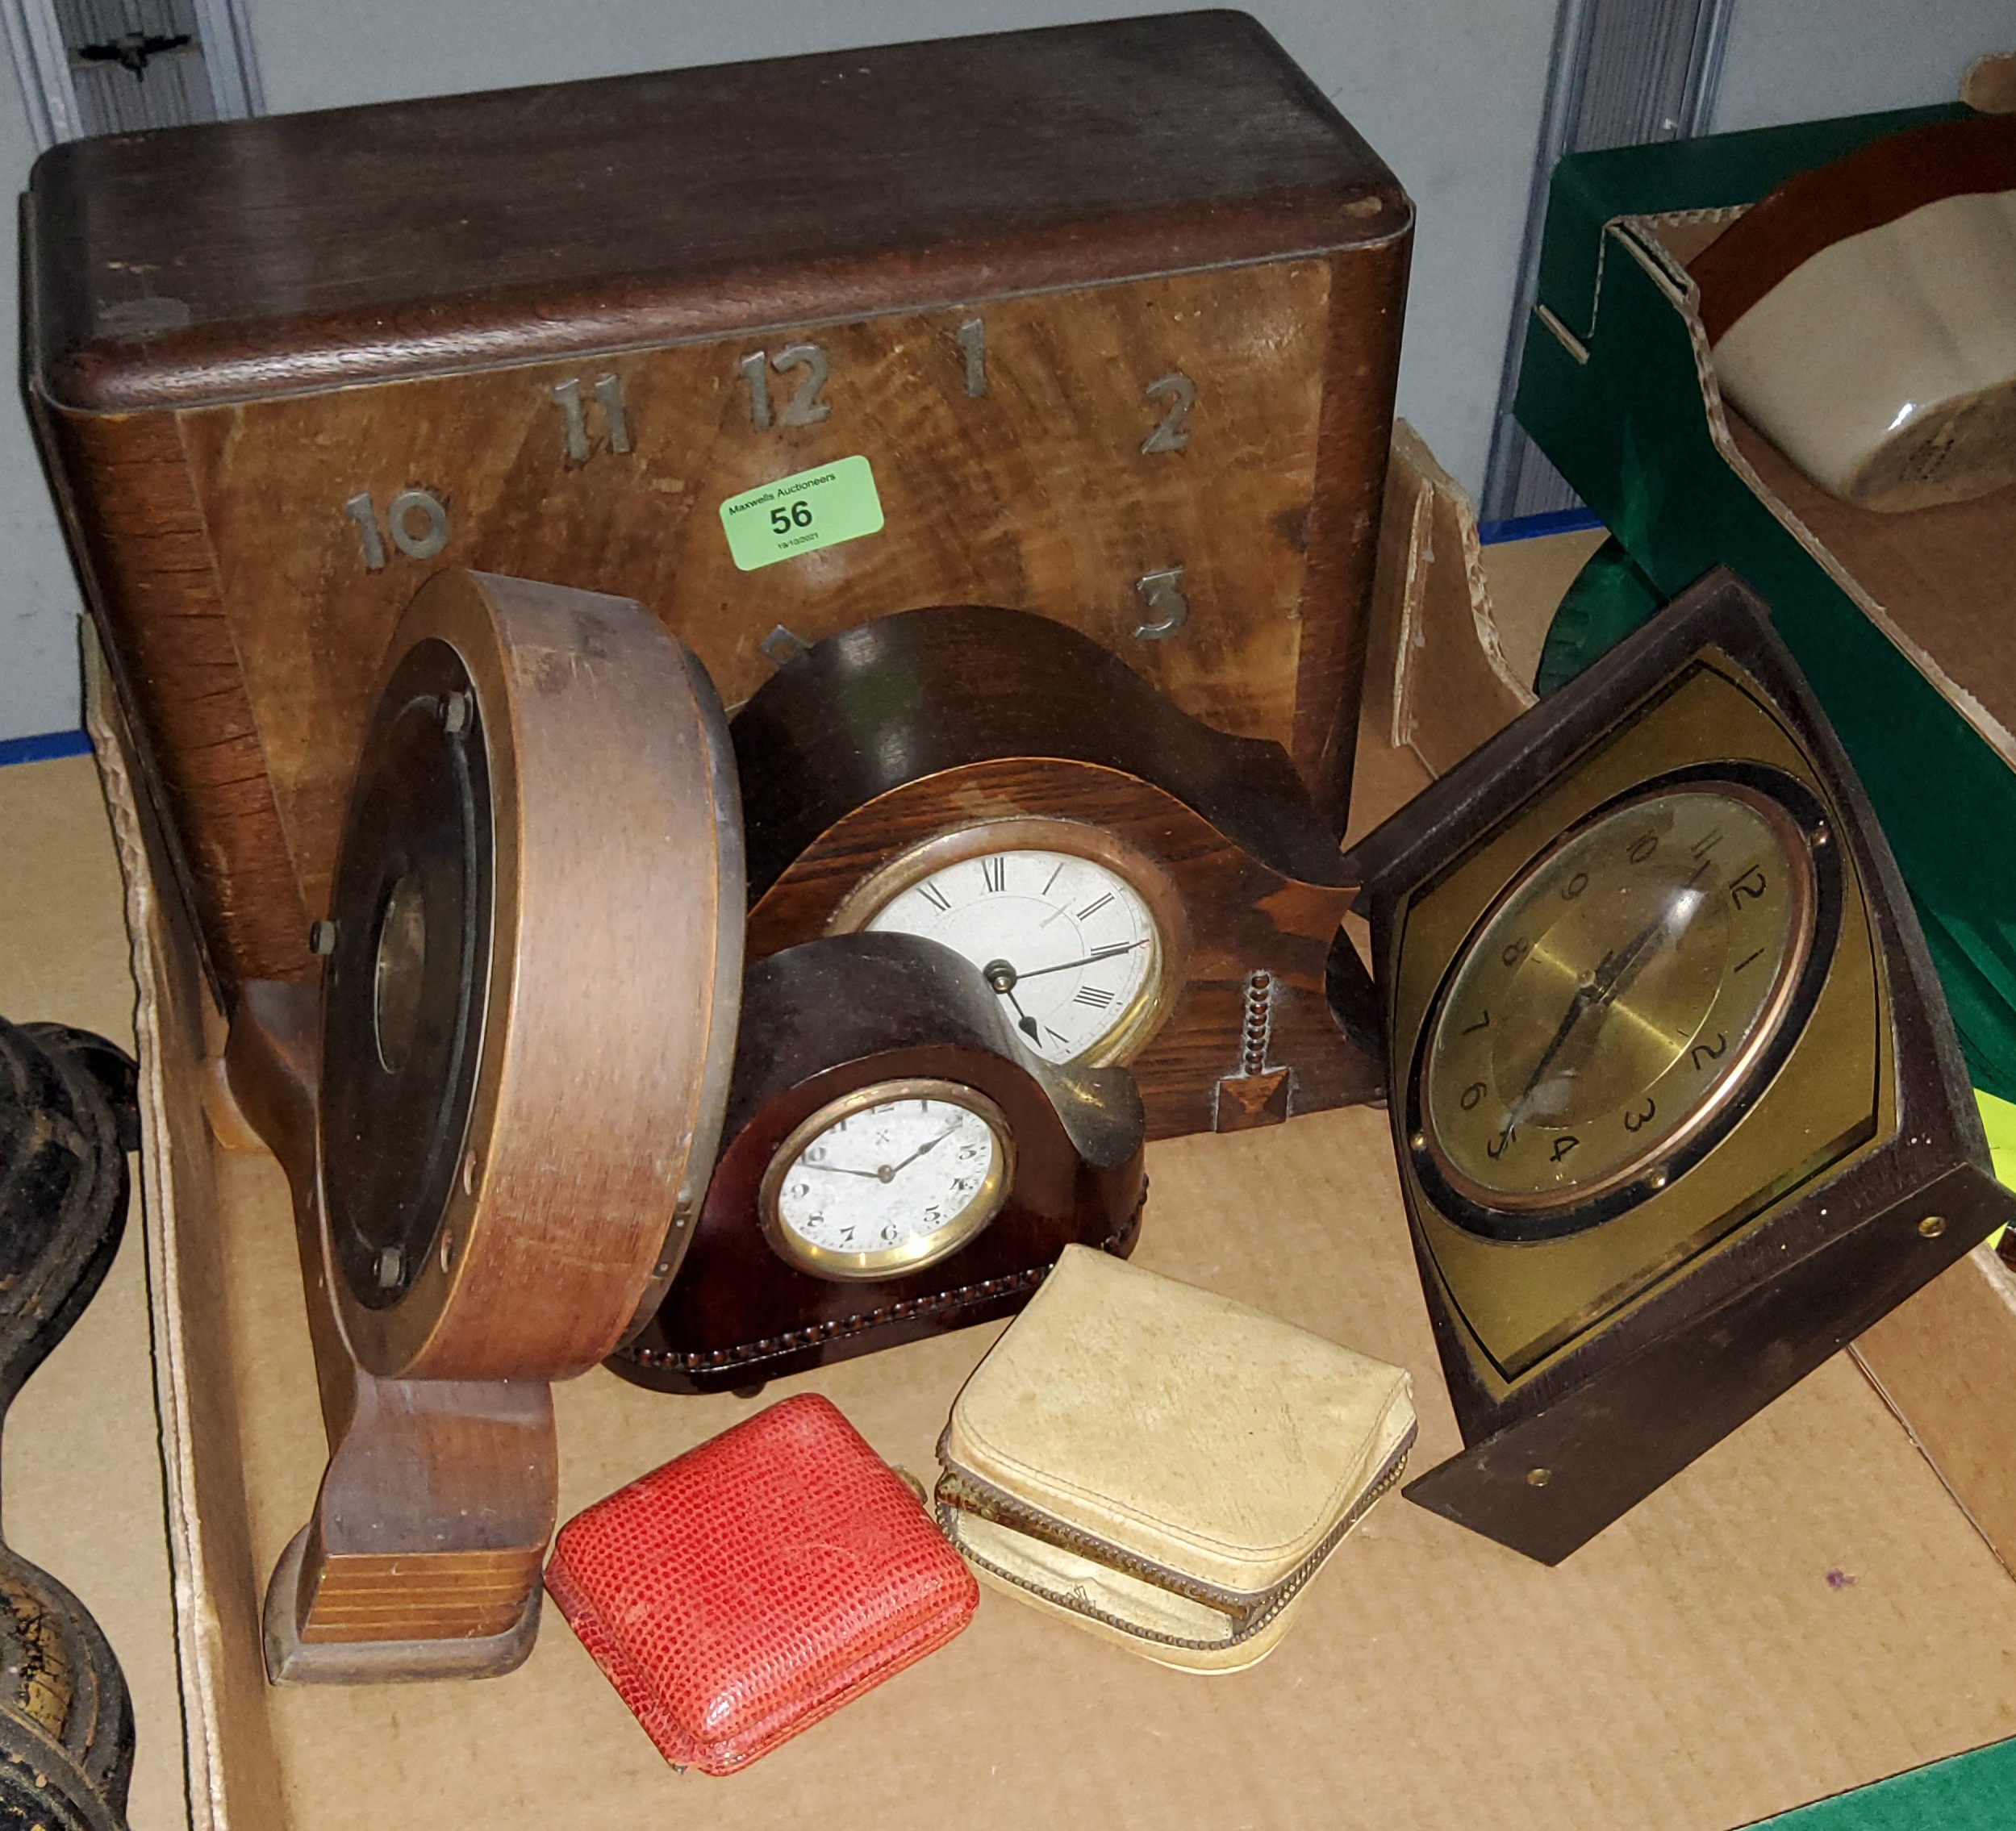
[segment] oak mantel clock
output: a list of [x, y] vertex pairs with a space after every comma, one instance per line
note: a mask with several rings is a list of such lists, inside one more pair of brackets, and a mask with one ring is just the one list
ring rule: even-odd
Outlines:
[[1363, 874], [1385, 1020], [1389, 1111], [1417, 1257], [1466, 1449], [1408, 1487], [1417, 1502], [1550, 1563], [1568, 1554], [2010, 1218], [2016, 1202], [1993, 1178], [1958, 1049], [1905, 890], [1852, 770], [1755, 597], [1722, 572], [1474, 753], [1364, 840], [1346, 862]]
[[342, 809], [378, 665], [400, 609], [432, 571], [456, 565], [619, 594], [644, 603], [695, 650], [732, 706], [768, 675], [758, 644], [778, 624], [816, 640], [873, 616], [931, 603], [1004, 603], [1071, 620], [1213, 728], [1279, 742], [1341, 831], [1410, 244], [1412, 206], [1379, 160], [1254, 23], [1213, 11], [82, 140], [44, 156], [27, 198], [27, 390], [77, 557], [220, 982], [313, 976], [303, 937], [327, 911]]

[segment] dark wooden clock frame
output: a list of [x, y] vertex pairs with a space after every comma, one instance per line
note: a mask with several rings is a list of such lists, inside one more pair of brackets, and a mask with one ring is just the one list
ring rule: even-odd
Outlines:
[[[1395, 1143], [1424, 1288], [1466, 1451], [1412, 1482], [1408, 1498], [1545, 1562], [1559, 1562], [2015, 1215], [2016, 1198], [1996, 1182], [1963, 1061], [1903, 882], [1852, 768], [1756, 596], [1727, 571], [1718, 571], [1574, 681], [1498, 734], [1363, 841], [1346, 863], [1363, 875], [1395, 1087], [1405, 1085], [1412, 1038], [1389, 1033], [1409, 903], [1556, 782], [1594, 759], [1630, 719], [1706, 653], [1732, 661], [1810, 765], [1867, 906], [1879, 989], [1867, 1052], [1872, 1080], [1893, 1096], [1889, 1120], [1870, 1141], [1850, 1150], [1509, 1383], [1493, 1370], [1451, 1299], [1424, 1221], [1429, 1197], [1411, 1170], [1405, 1099], [1391, 1101]], [[1576, 1250], [1573, 1237], [1514, 1248], [1534, 1255]], [[1787, 1169], [1807, 1143], [1789, 1135], [1781, 1146]]]
[[[782, 1375], [1010, 1315], [1028, 1301], [1067, 1244], [1083, 1243], [1124, 1256], [1133, 1247], [1146, 1198], [1140, 1100], [1125, 1069], [1055, 1068], [1026, 1055], [978, 970], [939, 944], [897, 934], [859, 934], [816, 940], [749, 966], [722, 1146], [684, 1266], [651, 1321], [606, 1363], [628, 1380], [664, 1391], [741, 1390]], [[915, 1078], [947, 1081], [976, 1090], [1004, 1113], [1013, 1137], [1014, 1170], [1004, 1207], [974, 1239], [933, 1266], [887, 1278], [833, 1280], [787, 1263], [765, 1237], [758, 1205], [766, 1170], [793, 1130], [831, 1101], [867, 1086]]]
[[751, 960], [845, 924], [864, 883], [920, 844], [970, 830], [1015, 845], [1033, 823], [1073, 822], [1079, 844], [1108, 844], [1139, 874], [1162, 932], [1169, 983], [1164, 1020], [1126, 1063], [1139, 1084], [1150, 1139], [1208, 1130], [1234, 1131], [1382, 1096], [1382, 1064], [1341, 1030], [1329, 1000], [1363, 995], [1363, 970], [1354, 952], [1331, 952], [1356, 890], [1327, 826], [1279, 745], [1223, 735], [1184, 714], [1112, 654], [1062, 624], [1016, 611], [966, 605], [904, 611], [825, 640], [788, 661], [731, 722], [745, 807]]
[[[1347, 799], [1412, 231], [1412, 206], [1390, 172], [1255, 21], [1222, 10], [1123, 20], [72, 140], [42, 156], [23, 202], [25, 389], [86, 594], [224, 1004], [244, 979], [314, 980], [308, 927], [324, 916], [348, 784], [379, 660], [402, 609], [433, 570], [458, 565], [634, 598], [691, 646], [732, 705], [767, 674], [759, 644], [780, 623], [814, 640], [896, 608], [947, 601], [1009, 603], [1072, 620], [1215, 727], [1279, 741], [1338, 831]], [[741, 492], [854, 457], [873, 468], [880, 531], [741, 572], [719, 515]]]

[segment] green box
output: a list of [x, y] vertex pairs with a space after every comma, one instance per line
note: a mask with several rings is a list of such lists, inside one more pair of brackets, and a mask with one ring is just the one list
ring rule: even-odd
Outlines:
[[1829, 162], [1885, 134], [1970, 112], [1956, 106], [1863, 116], [1568, 157], [1553, 177], [1534, 313], [1529, 323], [1516, 409], [1520, 422], [1661, 594], [1670, 597], [1719, 562], [1730, 565], [1770, 601], [1776, 621], [1850, 753], [1909, 884], [1976, 1086], [2016, 1100], [2016, 773], [1757, 497], [1718, 450], [1711, 432], [1684, 274], [1633, 219], [1752, 203], [1794, 173]]

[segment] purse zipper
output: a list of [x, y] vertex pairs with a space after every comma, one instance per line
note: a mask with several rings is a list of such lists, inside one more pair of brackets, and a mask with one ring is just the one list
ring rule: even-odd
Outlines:
[[[1021, 1501], [1004, 1490], [950, 1463], [945, 1456], [950, 1427], [941, 1437], [937, 1453], [944, 1471], [933, 1495], [940, 1528], [967, 1558], [1002, 1579], [1062, 1607], [1116, 1628], [1133, 1637], [1180, 1649], [1203, 1650], [1237, 1645], [1263, 1630], [1287, 1608], [1338, 1544], [1381, 1497], [1401, 1479], [1418, 1429], [1412, 1422], [1371, 1482], [1319, 1544], [1285, 1577], [1257, 1597], [1211, 1585], [1119, 1546]], [[954, 1515], [967, 1512], [1226, 1615], [1234, 1631], [1224, 1641], [1186, 1638], [1148, 1629], [1097, 1608], [1074, 1594], [1055, 1594], [979, 1555], [960, 1541]]]

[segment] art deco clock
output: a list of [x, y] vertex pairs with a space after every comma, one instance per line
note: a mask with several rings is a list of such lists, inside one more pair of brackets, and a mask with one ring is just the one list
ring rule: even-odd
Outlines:
[[1279, 745], [1217, 732], [1187, 716], [1101, 647], [1058, 623], [1008, 609], [960, 606], [912, 611], [868, 623], [790, 657], [733, 721], [749, 843], [751, 957], [825, 934], [862, 932], [919, 934], [951, 946], [981, 971], [1023, 1050], [1048, 1064], [1125, 1062], [1139, 1084], [1150, 1137], [1255, 1126], [1381, 1093], [1377, 1056], [1346, 1039], [1325, 1000], [1325, 959], [1355, 891], [1329, 828]]
[[335, 1681], [494, 1673], [523, 1659], [536, 1625], [539, 1570], [557, 1501], [549, 1383], [591, 1368], [651, 1315], [691, 1241], [727, 1097], [742, 965], [740, 821], [724, 719], [702, 668], [635, 603], [544, 585], [454, 571], [422, 590], [396, 629], [360, 757], [328, 918], [314, 936], [327, 971], [320, 990], [261, 980], [243, 986], [227, 1053], [231, 1094], [290, 1174], [330, 1452], [312, 1517], [273, 1573], [265, 1613], [269, 1670], [275, 1679]]
[[685, 1266], [649, 1325], [608, 1363], [627, 1378], [666, 1391], [742, 1389], [781, 1374], [1007, 1315], [1023, 1305], [1069, 1243], [1130, 1251], [1145, 1199], [1141, 1103], [1125, 1069], [1052, 1065], [1024, 1048], [994, 991], [967, 961], [940, 943], [897, 932], [840, 935], [783, 950], [749, 967], [722, 1152]]
[[1281, 744], [1333, 825], [1342, 828], [1413, 214], [1392, 174], [1255, 23], [1220, 11], [1001, 35], [75, 141], [44, 156], [27, 199], [28, 390], [77, 557], [220, 979], [313, 978], [303, 936], [328, 906], [350, 766], [370, 714], [376, 668], [402, 607], [433, 569], [458, 565], [620, 594], [643, 603], [693, 648], [733, 704], [768, 674], [758, 644], [779, 623], [815, 640], [889, 611], [941, 602], [1006, 603], [1072, 621], [1214, 728]]
[[1409, 1498], [1549, 1563], [1567, 1555], [2008, 1219], [2016, 1203], [1992, 1178], [1970, 1091], [1908, 899], [1847, 760], [1754, 597], [1726, 572], [1702, 584], [1594, 667], [1501, 732], [1364, 841], [1347, 862], [1363, 874], [1386, 1028], [1391, 1117], [1418, 1263], [1467, 1449], [1410, 1485]]

